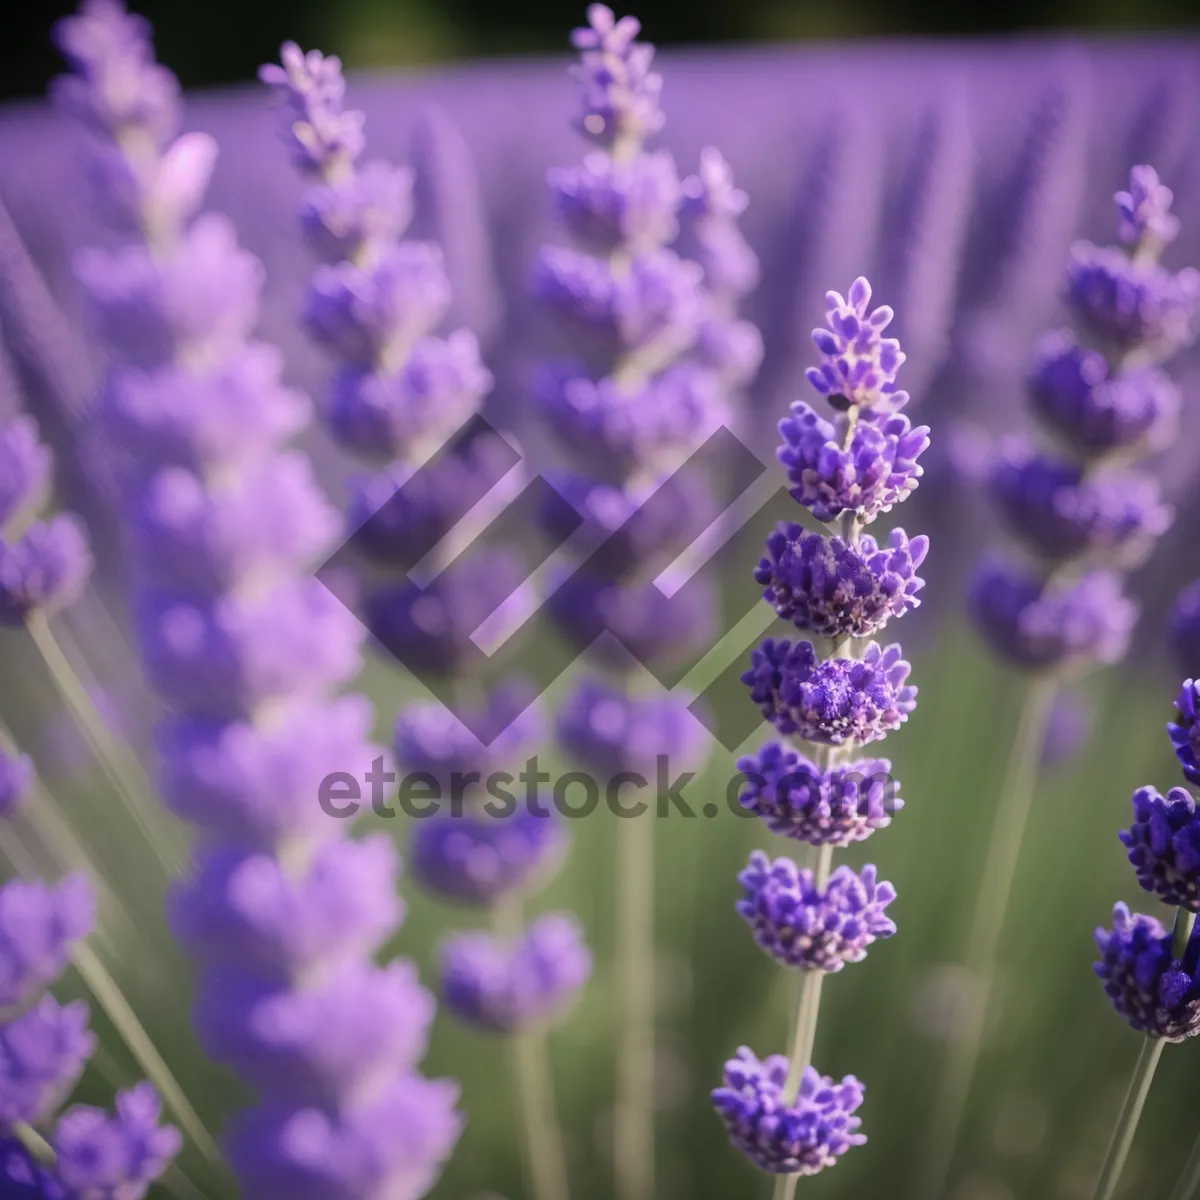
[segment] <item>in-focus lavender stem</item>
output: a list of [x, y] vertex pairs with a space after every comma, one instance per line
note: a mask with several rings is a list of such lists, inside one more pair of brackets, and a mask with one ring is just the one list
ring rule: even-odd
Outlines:
[[1125, 1096], [1093, 1196], [1093, 1200], [1111, 1200], [1115, 1194], [1165, 1043], [1164, 1038], [1146, 1037], [1144, 1042]]

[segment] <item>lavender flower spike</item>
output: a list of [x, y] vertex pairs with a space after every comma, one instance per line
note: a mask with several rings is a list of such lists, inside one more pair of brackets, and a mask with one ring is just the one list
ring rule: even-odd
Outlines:
[[[282, 385], [280, 353], [249, 339], [259, 316], [263, 269], [222, 216], [192, 214], [201, 204], [215, 148], [114, 119], [99, 125], [108, 153], [125, 162], [136, 193], [129, 209], [140, 240], [117, 251], [89, 251], [79, 269], [115, 365], [104, 399], [124, 437], [135, 560], [139, 648], [149, 679], [175, 710], [160, 732], [166, 799], [203, 831], [193, 871], [173, 896], [173, 923], [197, 961], [201, 1040], [260, 1092], [261, 1108], [234, 1118], [230, 1155], [242, 1194], [250, 1200], [286, 1195], [358, 1200], [428, 1191], [460, 1129], [453, 1084], [431, 1085], [422, 1092], [444, 1137], [379, 1143], [378, 1128], [395, 1120], [411, 1093], [433, 1001], [408, 963], [376, 964], [373, 956], [403, 918], [395, 893], [398, 859], [386, 838], [353, 842], [311, 802], [324, 775], [362, 767], [382, 756], [369, 739], [372, 713], [364, 698], [336, 695], [360, 667], [358, 622], [312, 573], [340, 529], [305, 457], [284, 447], [310, 417], [308, 400]], [[60, 1172], [72, 1195], [137, 1199], [178, 1146], [174, 1131], [160, 1129], [154, 1092], [138, 1087], [120, 1097], [115, 1119], [89, 1109], [67, 1114], [58, 1128]], [[387, 258], [357, 293], [335, 269], [323, 294], [322, 326], [338, 343], [388, 347], [413, 331], [410, 294], [397, 286], [425, 267], [402, 256]], [[336, 61], [290, 56], [297, 106], [289, 130], [309, 161], [346, 170], [357, 152], [354, 119], [340, 119], [341, 80]], [[154, 62], [144, 25], [105, 0], [92, 0], [84, 14], [108, 22], [85, 56], [70, 55], [79, 72], [67, 92], [86, 97], [111, 79], [170, 79]], [[190, 162], [187, 195], [167, 223], [156, 218], [152, 182], [180, 156]], [[245, 1155], [245, 1129], [261, 1131], [257, 1155]], [[89, 26], [67, 25], [63, 38], [72, 44]], [[287, 1146], [272, 1139], [279, 1130], [292, 1132]]]
[[83, 876], [69, 876], [56, 886], [41, 881], [30, 883], [17, 880], [0, 887], [0, 1007], [17, 1006], [58, 978], [67, 966], [73, 946], [92, 932], [95, 922], [95, 895], [90, 885]]

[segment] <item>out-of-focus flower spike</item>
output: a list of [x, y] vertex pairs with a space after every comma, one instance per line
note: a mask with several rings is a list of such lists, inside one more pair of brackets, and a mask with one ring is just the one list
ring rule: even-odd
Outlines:
[[498, 331], [502, 319], [504, 302], [496, 275], [492, 244], [480, 185], [471, 150], [457, 124], [443, 108], [427, 104], [414, 126], [412, 145], [417, 220], [427, 222], [427, 234], [441, 246], [452, 297], [447, 319], [452, 328], [467, 327], [486, 346]]

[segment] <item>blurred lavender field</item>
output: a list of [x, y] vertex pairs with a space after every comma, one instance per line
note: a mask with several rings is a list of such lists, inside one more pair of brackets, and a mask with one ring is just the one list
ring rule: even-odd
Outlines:
[[[1163, 256], [1171, 269], [1200, 261], [1200, 40], [1162, 35], [1139, 39], [1069, 37], [721, 48], [662, 53], [664, 146], [690, 174], [705, 146], [719, 146], [750, 201], [740, 226], [761, 264], [761, 281], [741, 310], [763, 332], [764, 362], [734, 416], [738, 435], [769, 465], [789, 403], [805, 394], [826, 292], [865, 274], [896, 315], [912, 418], [932, 428], [922, 484], [902, 516], [905, 527], [931, 536], [925, 599], [902, 630], [922, 705], [888, 747], [906, 802], [879, 854], [897, 891], [898, 937], [828, 985], [817, 1042], [821, 1070], [868, 1080], [864, 1146], [825, 1174], [801, 1181], [798, 1195], [924, 1199], [917, 1182], [938, 1063], [964, 982], [958, 967], [1023, 683], [987, 655], [965, 620], [966, 579], [982, 548], [1005, 540], [985, 498], [980, 466], [991, 438], [1027, 428], [1025, 383], [1038, 334], [1063, 322], [1059, 281], [1073, 241], [1112, 241], [1112, 197], [1137, 163], [1152, 163], [1173, 192], [1183, 231]], [[1129, 588], [1143, 610], [1127, 661], [1088, 677], [1077, 689], [1093, 718], [1085, 746], [1044, 771], [1002, 941], [997, 996], [945, 1200], [1087, 1200], [1139, 1041], [1112, 1013], [1092, 972], [1092, 932], [1119, 897], [1138, 900], [1118, 838], [1135, 786], [1174, 784], [1177, 770], [1164, 729], [1181, 678], [1168, 646], [1167, 613], [1181, 587], [1200, 573], [1200, 350], [1192, 346], [1170, 364], [1183, 398], [1181, 433], [1150, 466], [1178, 515]], [[86, 517], [97, 562], [90, 591], [54, 621], [60, 642], [113, 736], [153, 775], [153, 731], [163, 709], [144, 680], [132, 640], [113, 466], [121, 443], [96, 410], [106, 365], [71, 266], [78, 249], [121, 244], [98, 214], [81, 168], [85, 135], [42, 101], [17, 101], [0, 109], [0, 418], [29, 411], [57, 455], [58, 504]], [[371, 155], [414, 166], [417, 234], [441, 243], [454, 296], [447, 327], [473, 330], [495, 383], [483, 412], [492, 425], [513, 430], [537, 466], [562, 462], [530, 397], [548, 336], [545, 316], [529, 298], [531, 272], [542, 243], [561, 241], [546, 194], [546, 171], [581, 157], [569, 123], [577, 106], [564, 55], [351, 76], [348, 101], [365, 112]], [[725, 793], [737, 755], [715, 743], [707, 769], [687, 790], [696, 809], [713, 798], [719, 817], [656, 822], [658, 1197], [719, 1197], [771, 1191], [727, 1143], [707, 1097], [736, 1046], [783, 1049], [796, 991], [754, 945], [734, 911], [737, 871], [769, 834], [727, 812]], [[145, 789], [135, 810], [122, 804], [64, 709], [36, 649], [20, 629], [0, 630], [0, 722], [37, 764], [45, 795], [71, 832], [66, 865], [82, 860], [102, 884], [100, 932], [92, 942], [210, 1132], [245, 1101], [241, 1083], [201, 1054], [190, 1026], [191, 968], [167, 931], [162, 903], [169, 876], [182, 869], [187, 835]], [[289, 165], [264, 88], [250, 83], [188, 95], [184, 128], [211, 133], [221, 145], [207, 205], [234, 218], [242, 245], [265, 265], [261, 336], [284, 350], [286, 382], [320, 401], [334, 372], [298, 321], [314, 266], [296, 217], [305, 185]], [[575, 913], [596, 961], [578, 1008], [552, 1039], [553, 1062], [574, 1198], [612, 1197], [615, 818], [601, 810], [574, 825], [569, 860], [535, 905]], [[433, 1197], [527, 1196], [500, 1043], [440, 1014], [422, 1072], [459, 1079], [468, 1125]], [[1194, 1045], [1166, 1054], [1118, 1196], [1166, 1200], [1200, 1129]], [[431, 987], [441, 938], [472, 920], [422, 894], [407, 870], [400, 883], [409, 913], [392, 949], [414, 957]], [[93, 1013], [100, 1045], [76, 1096], [101, 1105], [144, 1073], [103, 1014]], [[370, 655], [360, 685], [377, 710], [376, 740], [388, 743], [396, 713], [426, 689]], [[355, 464], [316, 424], [301, 439], [335, 505], [343, 506]], [[186, 1129], [179, 1167], [197, 1194], [218, 1200], [238, 1194], [225, 1168], [208, 1160]], [[713, 651], [722, 668], [750, 643], [743, 627]], [[410, 821], [362, 820], [408, 847]], [[735, 542], [743, 578], [758, 562], [762, 541]], [[552, 772], [569, 764], [550, 743], [537, 748]], [[555, 684], [548, 708], [561, 708], [570, 677]], [[56, 995], [88, 993], [70, 973]]]

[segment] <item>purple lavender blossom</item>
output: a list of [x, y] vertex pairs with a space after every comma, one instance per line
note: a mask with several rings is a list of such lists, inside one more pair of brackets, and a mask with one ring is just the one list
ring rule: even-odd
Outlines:
[[850, 739], [862, 745], [880, 739], [903, 723], [916, 705], [917, 688], [905, 683], [911, 669], [896, 642], [882, 647], [872, 641], [859, 659], [830, 658], [820, 662], [810, 642], [768, 639], [752, 652], [752, 667], [741, 676], [764, 715], [783, 735], [797, 735], [813, 741], [837, 746]]
[[569, 509], [556, 502], [546, 504], [540, 516], [547, 532], [561, 542], [574, 534], [576, 526], [567, 520], [570, 510], [578, 514], [596, 542], [603, 547], [588, 558], [588, 566], [609, 579], [620, 579], [631, 575], [646, 563], [668, 563], [717, 517], [717, 508], [711, 486], [696, 472], [680, 469], [650, 487], [622, 487], [566, 471], [546, 475], [557, 496], [567, 501]]
[[56, 1172], [70, 1195], [85, 1198], [121, 1200], [140, 1200], [181, 1149], [182, 1139], [177, 1128], [160, 1124], [161, 1104], [153, 1086], [143, 1083], [117, 1094], [115, 1117], [99, 1109], [76, 1105], [58, 1120], [53, 1141], [57, 1157]]
[[580, 166], [552, 169], [547, 176], [556, 214], [569, 233], [582, 245], [602, 254], [624, 245], [636, 252], [672, 243], [678, 232], [677, 215], [684, 195], [673, 159], [665, 152], [645, 153], [623, 163], [600, 151], [587, 155]]
[[1193, 797], [1183, 788], [1172, 788], [1165, 798], [1154, 788], [1147, 786], [1136, 790], [1132, 796], [1134, 819], [1129, 829], [1121, 831], [1120, 838], [1129, 851], [1129, 859], [1143, 888], [1155, 894], [1167, 904], [1200, 913], [1200, 822]]
[[741, 1047], [736, 1057], [725, 1064], [724, 1085], [711, 1093], [712, 1101], [735, 1146], [761, 1170], [772, 1174], [810, 1176], [836, 1164], [849, 1148], [867, 1143], [860, 1132], [861, 1119], [853, 1115], [864, 1101], [864, 1087], [852, 1076], [846, 1076], [838, 1083], [810, 1067], [806, 1068], [795, 1100], [786, 1099], [786, 1083], [789, 1070], [788, 1058], [777, 1054], [760, 1061], [747, 1047]]
[[806, 379], [839, 411], [857, 407], [877, 412], [896, 412], [908, 402], [909, 394], [896, 386], [896, 375], [905, 358], [897, 339], [880, 336], [895, 315], [886, 304], [868, 312], [872, 292], [869, 282], [860, 276], [852, 284], [847, 299], [833, 291], [826, 293], [828, 329], [813, 330], [813, 341], [823, 358], [821, 367], [806, 369]]
[[464, 720], [437, 701], [407, 706], [397, 719], [394, 741], [396, 759], [409, 773], [428, 773], [443, 789], [451, 790], [453, 777], [458, 776], [460, 791], [466, 775], [473, 772], [482, 780], [503, 767], [512, 765], [523, 752], [544, 735], [544, 721], [533, 686], [524, 679], [513, 677], [494, 687], [480, 705], [474, 706]]
[[505, 944], [484, 933], [468, 933], [448, 939], [442, 949], [442, 994], [448, 1008], [468, 1023], [493, 1032], [511, 1033], [558, 1018], [567, 1010], [591, 974], [592, 960], [578, 922], [567, 913], [551, 913], [538, 918], [514, 944]]
[[331, 820], [314, 801], [323, 779], [341, 770], [361, 779], [382, 750], [369, 740], [375, 714], [364, 697], [350, 694], [329, 702], [322, 700], [293, 704], [270, 725], [224, 720], [219, 717], [181, 716], [163, 725], [158, 732], [163, 800], [174, 812], [214, 837], [238, 845], [272, 850], [340, 836], [339, 823]]
[[56, 885], [15, 880], [0, 888], [0, 1008], [21, 1005], [42, 988], [56, 980], [66, 968], [75, 943], [89, 936], [95, 925], [95, 894], [85, 877], [71, 874]]
[[1179, 674], [1191, 678], [1200, 677], [1200, 579], [1190, 584], [1181, 591], [1173, 607], [1169, 620], [1169, 638]]
[[383, 471], [352, 478], [345, 522], [354, 531], [352, 547], [373, 562], [408, 569], [420, 562], [462, 518], [504, 478], [518, 457], [513, 447], [501, 436], [479, 435], [467, 445], [417, 469], [399, 461]]
[[120, 0], [86, 0], [78, 15], [59, 21], [54, 30], [55, 43], [72, 67], [73, 74], [55, 80], [54, 99], [81, 117], [103, 136], [116, 129], [148, 136], [154, 149], [162, 149], [175, 133], [183, 106], [176, 78], [155, 62], [148, 23], [140, 17], [128, 14]]
[[[720, 309], [727, 309], [754, 289], [760, 278], [759, 260], [739, 229], [737, 221], [749, 204], [748, 193], [735, 186], [731, 167], [717, 147], [707, 146], [701, 152], [698, 172], [683, 181], [682, 188], [684, 199], [682, 211], [688, 223], [690, 239], [695, 246], [691, 256], [703, 266], [705, 285]], [[757, 340], [757, 357], [761, 358], [761, 337], [753, 326], [741, 321], [747, 336]]]
[[512, 815], [466, 812], [461, 815], [441, 814], [426, 817], [418, 823], [411, 842], [412, 869], [418, 883], [444, 899], [477, 906], [488, 906], [508, 896], [529, 892], [546, 883], [560, 865], [571, 840], [561, 821], [547, 805], [542, 816], [524, 807]]
[[35, 612], [50, 614], [73, 603], [81, 594], [91, 574], [93, 562], [84, 525], [75, 515], [65, 514], [30, 526], [17, 542], [9, 543], [0, 538], [0, 625], [17, 626], [22, 624]]
[[88, 1031], [89, 1009], [82, 1001], [63, 1006], [50, 995], [43, 995], [32, 1008], [0, 1025], [0, 1122], [40, 1124], [55, 1112], [73, 1089], [95, 1048], [96, 1038]]
[[1191, 782], [1200, 784], [1200, 681], [1189, 678], [1183, 684], [1175, 705], [1178, 715], [1177, 720], [1167, 726], [1169, 736], [1185, 776]]
[[1087, 573], [1073, 583], [1059, 587], [1047, 585], [1029, 572], [995, 556], [984, 561], [976, 571], [969, 598], [970, 613], [979, 633], [996, 654], [1015, 665], [1036, 670], [1091, 662], [1112, 664], [1123, 658], [1137, 615], [1137, 606], [1123, 595], [1119, 578], [1111, 572], [1097, 569]]
[[711, 435], [725, 420], [725, 407], [716, 376], [693, 363], [682, 363], [630, 388], [624, 388], [610, 376], [594, 381], [579, 364], [557, 363], [543, 371], [536, 385], [535, 399], [555, 433], [566, 447], [601, 469], [624, 479], [639, 469], [659, 474]]
[[225, 593], [212, 600], [177, 591], [146, 591], [138, 608], [138, 640], [148, 677], [159, 694], [192, 711], [227, 716], [251, 715], [260, 705], [275, 699], [308, 700], [356, 676], [360, 666], [361, 629], [351, 613], [315, 578], [284, 578], [268, 590], [255, 593]]
[[0, 747], [0, 820], [10, 817], [24, 805], [33, 787], [36, 772], [32, 761], [27, 755], [12, 755]]
[[243, 1078], [265, 1095], [285, 1097], [297, 1105], [317, 1104], [335, 1111], [349, 1109], [392, 1081], [411, 1073], [424, 1055], [435, 1005], [433, 998], [421, 985], [414, 964], [400, 959], [380, 968], [369, 962], [351, 960], [296, 987], [239, 969], [209, 970], [200, 983], [194, 1019], [201, 1046], [214, 1060], [233, 1066]]
[[425, 587], [412, 582], [382, 585], [367, 592], [362, 605], [363, 616], [376, 641], [409, 669], [454, 675], [481, 653], [472, 638], [486, 621], [501, 612], [512, 612], [521, 601], [528, 574], [520, 555], [500, 545], [478, 550], [456, 562]]
[[580, 63], [572, 71], [580, 85], [580, 112], [575, 123], [579, 132], [618, 157], [628, 155], [628, 147], [638, 145], [661, 128], [664, 119], [659, 104], [662, 80], [651, 68], [654, 56], [653, 46], [635, 41], [641, 27], [636, 18], [627, 15], [618, 20], [607, 6], [597, 3], [587, 8], [588, 26], [574, 30], [571, 36], [572, 44], [581, 52]]
[[696, 764], [705, 754], [707, 732], [689, 710], [691, 697], [677, 692], [660, 696], [630, 696], [611, 684], [586, 677], [575, 686], [562, 709], [557, 724], [558, 737], [565, 750], [586, 767], [611, 779], [624, 772], [636, 773], [649, 781], [655, 777], [658, 766], [665, 763], [673, 772]]
[[1176, 1044], [1200, 1032], [1200, 986], [1197, 982], [1196, 951], [1200, 948], [1194, 936], [1182, 962], [1174, 957], [1172, 936], [1156, 918], [1132, 913], [1124, 903], [1114, 906], [1112, 931], [1100, 927], [1095, 935], [1101, 958], [1094, 968], [1117, 1011], [1138, 1032]]
[[169, 366], [154, 372], [117, 365], [110, 377], [105, 395], [106, 411], [113, 424], [114, 433], [137, 459], [179, 465], [200, 472], [217, 467], [247, 467], [259, 464], [264, 456], [304, 428], [311, 417], [311, 403], [305, 395], [282, 385], [283, 358], [275, 347], [260, 343], [248, 343], [200, 370], [182, 366]]
[[394, 891], [399, 859], [391, 841], [381, 834], [358, 841], [333, 840], [317, 848], [302, 869], [288, 872], [275, 856], [224, 846], [203, 853], [195, 863], [193, 878], [176, 890], [170, 901], [172, 931], [191, 953], [207, 961], [244, 967], [285, 980], [318, 969], [324, 971], [373, 955], [401, 924], [404, 907]]
[[875, 866], [865, 866], [859, 874], [845, 866], [837, 868], [823, 888], [817, 885], [812, 871], [802, 870], [789, 858], [769, 859], [765, 852], [754, 850], [747, 868], [737, 877], [744, 893], [736, 908], [749, 925], [760, 947], [786, 966], [837, 973], [848, 963], [862, 961], [874, 940], [893, 936], [897, 927], [883, 912], [897, 896], [891, 883], [878, 882]]
[[870, 637], [878, 634], [891, 618], [900, 616], [920, 604], [918, 593], [925, 583], [916, 573], [928, 552], [929, 540], [925, 535], [909, 539], [902, 528], [892, 530], [883, 548], [869, 535], [862, 535], [853, 545], [838, 537], [827, 538], [794, 524], [780, 524], [767, 540], [766, 551], [755, 573], [755, 580], [765, 588], [764, 595], [780, 617], [803, 629], [830, 637]]
[[67, 1195], [54, 1175], [40, 1166], [21, 1142], [14, 1138], [0, 1137], [0, 1183], [3, 1187], [3, 1194], [11, 1200], [68, 1200]]
[[1151, 243], [1156, 249], [1174, 240], [1180, 231], [1180, 220], [1169, 212], [1175, 198], [1172, 190], [1161, 183], [1158, 174], [1150, 165], [1132, 167], [1129, 191], [1118, 191], [1114, 197], [1119, 215], [1119, 235], [1122, 241], [1139, 246]]
[[882, 414], [876, 420], [858, 420], [845, 449], [834, 425], [818, 416], [808, 405], [798, 400], [791, 405], [792, 415], [778, 423], [784, 441], [776, 453], [787, 472], [792, 496], [822, 522], [830, 522], [846, 511], [854, 512], [860, 521], [869, 521], [906, 499], [916, 488], [923, 470], [916, 461], [929, 444], [927, 426], [913, 427], [902, 413]]
[[811, 844], [843, 847], [866, 839], [876, 830], [889, 826], [893, 814], [904, 806], [891, 775], [891, 763], [885, 759], [862, 759], [823, 770], [793, 749], [772, 741], [737, 762], [738, 770], [747, 776], [738, 798], [740, 805], [761, 817], [773, 833]]
[[[619, 665], [627, 660], [626, 651], [647, 667], [676, 665], [714, 642], [717, 636], [717, 597], [706, 581], [690, 581], [669, 597], [661, 588], [657, 579], [638, 584], [620, 584], [595, 576], [585, 569], [572, 571], [550, 595], [546, 607], [565, 636], [581, 649], [592, 649], [594, 658]], [[607, 631], [612, 638], [601, 637]]]
[[19, 416], [0, 426], [0, 530], [23, 521], [27, 515], [41, 508], [49, 487], [53, 461], [51, 453], [39, 440], [37, 424], [29, 417]]
[[229, 1138], [231, 1160], [250, 1197], [287, 1197], [291, 1200], [333, 1200], [340, 1197], [423, 1196], [433, 1187], [462, 1130], [463, 1118], [456, 1110], [459, 1090], [454, 1082], [411, 1075], [395, 1079], [378, 1094], [334, 1117], [320, 1107], [300, 1107], [278, 1103], [253, 1109], [238, 1118]]
[[1079, 243], [1073, 248], [1066, 274], [1066, 301], [1086, 332], [1119, 355], [1134, 357], [1140, 362], [1166, 359], [1194, 341], [1200, 328], [1200, 273], [1190, 267], [1173, 274], [1156, 263], [1131, 260], [1118, 248]]
[[286, 111], [284, 124], [296, 164], [300, 169], [339, 176], [363, 149], [363, 113], [354, 110], [344, 111], [343, 104], [346, 87], [339, 58], [315, 50], [304, 53], [295, 43], [287, 42], [281, 47], [281, 64], [266, 64], [260, 68], [260, 79], [271, 88], [278, 102]]
[[132, 503], [134, 550], [152, 578], [180, 585], [195, 593], [212, 594], [224, 592], [240, 581], [260, 577], [268, 581], [303, 567], [325, 550], [340, 527], [340, 518], [318, 489], [309, 459], [299, 454], [281, 454], [214, 492], [201, 477], [181, 467], [160, 470]]
[[1075, 451], [1089, 457], [1098, 457], [1114, 451], [1139, 446], [1154, 450], [1170, 438], [1176, 428], [1180, 402], [1179, 390], [1164, 372], [1152, 367], [1114, 372], [1101, 352], [1079, 346], [1071, 335], [1061, 331], [1046, 334], [1038, 344], [1029, 386], [1034, 412]]
[[1086, 555], [1126, 568], [1138, 565], [1173, 521], [1174, 509], [1162, 502], [1160, 488], [1153, 475], [1125, 472], [1087, 476], [1080, 465], [1038, 453], [1024, 443], [1009, 447], [992, 470], [991, 487], [999, 508], [1014, 533], [1047, 559], [1059, 561]]

